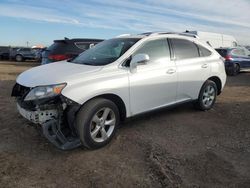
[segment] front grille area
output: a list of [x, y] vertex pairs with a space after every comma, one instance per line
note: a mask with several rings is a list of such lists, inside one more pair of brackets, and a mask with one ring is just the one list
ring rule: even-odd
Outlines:
[[24, 99], [29, 92], [30, 92], [31, 88], [23, 86], [17, 83], [16, 83], [13, 88], [12, 91], [11, 95], [12, 97], [16, 97], [16, 100], [17, 102], [22, 108], [27, 109], [34, 111], [35, 110], [35, 106], [36, 106], [33, 101], [24, 101]]
[[28, 87], [23, 86], [17, 83], [16, 83], [13, 88], [12, 91], [11, 96], [15, 97], [19, 97], [23, 98], [27, 95], [30, 90], [30, 88]]

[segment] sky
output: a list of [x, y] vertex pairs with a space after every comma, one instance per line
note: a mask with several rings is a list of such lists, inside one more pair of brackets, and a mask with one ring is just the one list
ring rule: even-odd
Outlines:
[[124, 33], [130, 33], [134, 34], [151, 31], [170, 31], [181, 32], [187, 30], [194, 30], [227, 34], [234, 36], [241, 45], [250, 45], [250, 0], [154, 0], [65, 0], [0, 0], [0, 45], [25, 46], [28, 44], [30, 46], [41, 44], [47, 46], [53, 43], [54, 39], [61, 39], [65, 37], [72, 38], [95, 38], [108, 39]]

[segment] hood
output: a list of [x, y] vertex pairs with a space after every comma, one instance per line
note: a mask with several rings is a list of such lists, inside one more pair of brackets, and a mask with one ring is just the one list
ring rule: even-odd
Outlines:
[[66, 61], [60, 61], [62, 62], [57, 62], [40, 66], [33, 68], [30, 69], [20, 74], [17, 78], [17, 83], [24, 86], [28, 87], [32, 87], [44, 85], [49, 85], [70, 82], [77, 78], [85, 76], [97, 71], [101, 70], [102, 66], [92, 66], [80, 64], [70, 63]]

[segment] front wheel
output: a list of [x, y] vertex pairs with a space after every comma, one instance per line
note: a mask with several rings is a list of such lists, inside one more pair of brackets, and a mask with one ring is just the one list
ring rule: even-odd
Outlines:
[[205, 110], [209, 110], [213, 107], [216, 100], [217, 94], [217, 87], [215, 83], [216, 82], [210, 81], [212, 80], [207, 80], [203, 85], [200, 91], [198, 99], [195, 104], [195, 107], [200, 110], [205, 111]]
[[91, 149], [96, 149], [104, 146], [110, 142], [115, 133], [120, 121], [119, 111], [116, 105], [112, 101], [105, 99], [101, 98], [97, 98], [90, 101], [85, 104], [80, 110], [77, 115], [76, 120], [76, 127], [81, 141], [84, 146]]
[[21, 55], [16, 55], [15, 59], [18, 63], [19, 62], [23, 61], [23, 56]]

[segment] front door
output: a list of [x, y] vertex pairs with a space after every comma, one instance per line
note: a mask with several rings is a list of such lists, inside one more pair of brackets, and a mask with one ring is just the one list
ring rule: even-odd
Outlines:
[[132, 56], [139, 54], [145, 54], [149, 55], [150, 60], [145, 64], [137, 66], [137, 70], [133, 73], [129, 73], [130, 91], [130, 103], [132, 115], [151, 110], [171, 104], [175, 104], [176, 96], [177, 82], [176, 67], [174, 61], [170, 61], [170, 53], [168, 44], [167, 39], [156, 39], [158, 40], [147, 41], [144, 45], [140, 46]]

